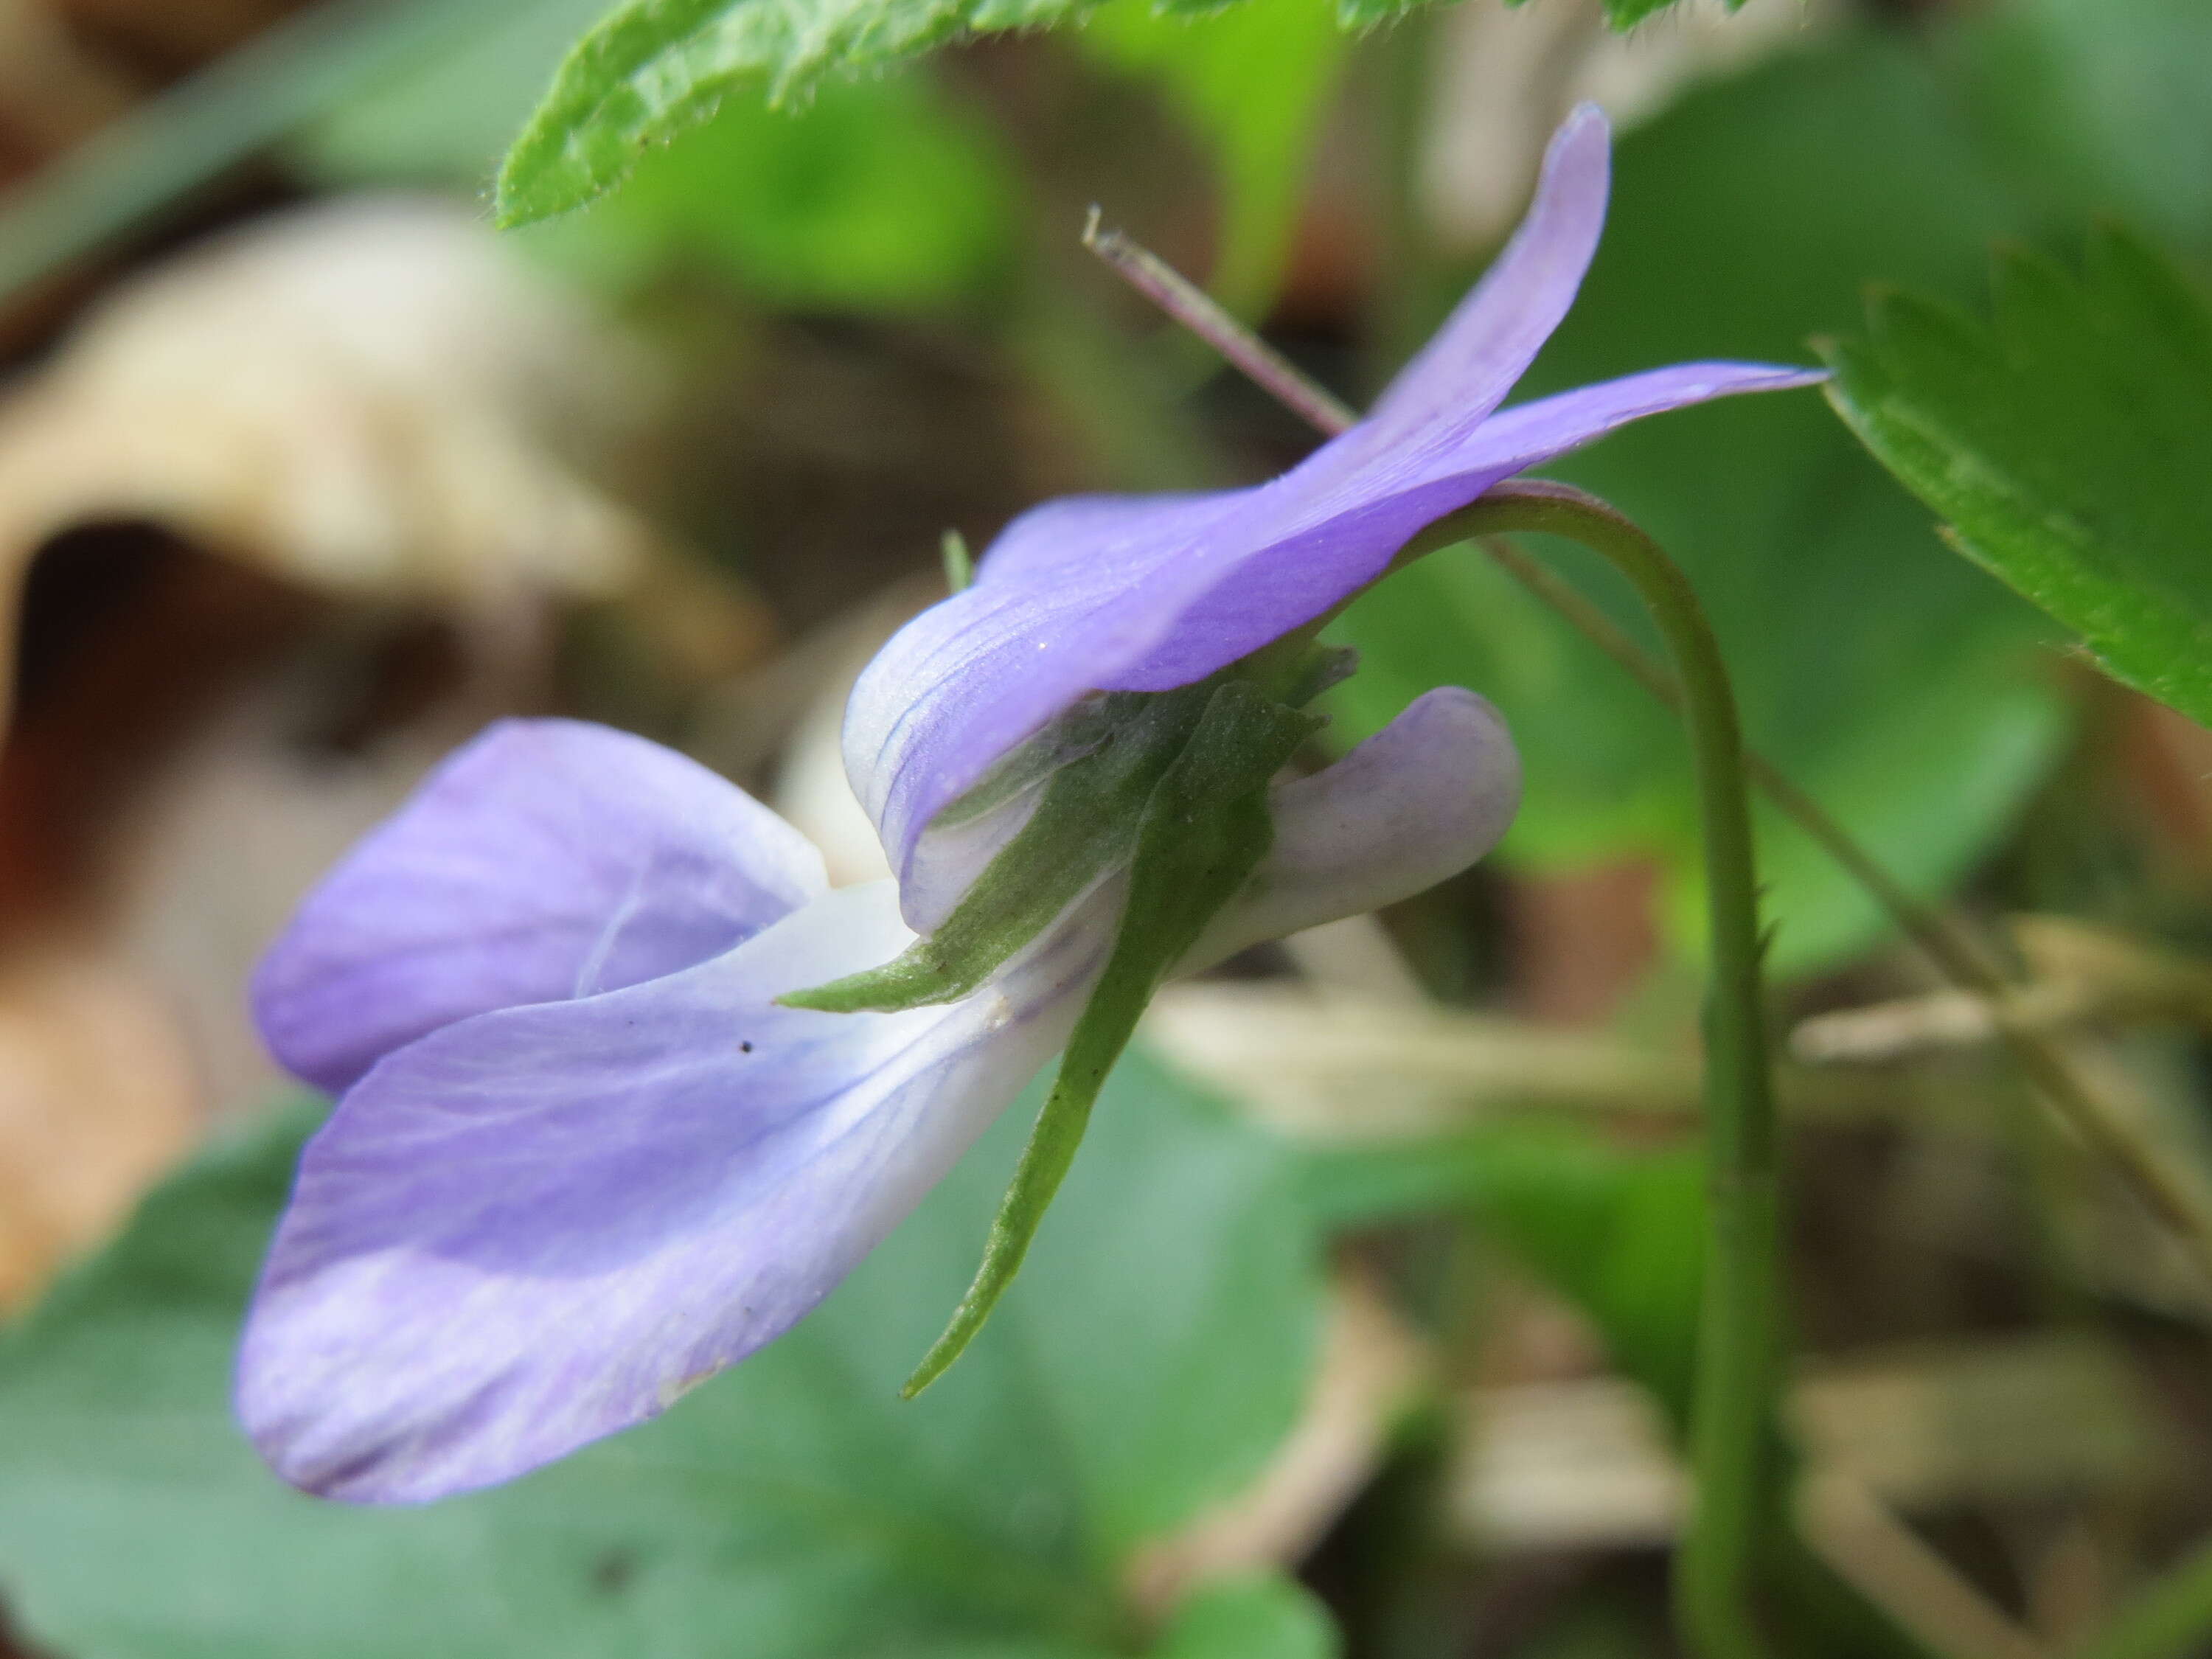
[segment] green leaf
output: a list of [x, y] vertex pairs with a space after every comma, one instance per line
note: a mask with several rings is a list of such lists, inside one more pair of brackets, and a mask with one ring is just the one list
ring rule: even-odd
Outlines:
[[[508, 152], [495, 187], [495, 218], [505, 227], [528, 223], [580, 207], [618, 183], [649, 149], [704, 118], [732, 96], [763, 98], [775, 107], [795, 103], [832, 76], [877, 70], [963, 36], [1077, 22], [1096, 11], [1102, 0], [627, 0], [609, 11], [563, 62], [547, 95]], [[1335, 0], [1335, 20], [1342, 29], [1366, 29], [1428, 4], [1433, 0]], [[1229, 105], [1246, 100], [1210, 72], [1193, 70], [1186, 95], [1208, 122], [1222, 121]], [[1285, 47], [1274, 121], [1297, 102], [1296, 76], [1313, 74], [1312, 57]], [[1626, 27], [1674, 0], [1606, 0], [1614, 26]], [[1235, 9], [1205, 0], [1170, 0], [1157, 8], [1169, 13], [1213, 14]], [[1255, 114], [1249, 155], [1256, 167], [1267, 140]]]
[[975, 112], [961, 108], [919, 72], [828, 85], [800, 109], [772, 110], [750, 99], [732, 99], [710, 118], [644, 155], [623, 186], [583, 211], [526, 233], [526, 245], [586, 280], [620, 291], [678, 265], [709, 270], [766, 302], [787, 307], [907, 312], [988, 298], [1012, 267], [1019, 189], [1004, 140]]
[[2007, 252], [1997, 265], [1996, 319], [1988, 325], [1924, 300], [1890, 294], [1870, 306], [1869, 337], [1831, 348], [1835, 405], [1875, 456], [1949, 523], [1954, 544], [2085, 638], [2112, 674], [2203, 722], [2212, 723], [2212, 499], [2205, 483], [2212, 461], [2212, 312], [2172, 267], [2129, 234], [2108, 228], [2093, 237], [2080, 277], [2027, 252]]
[[[732, 99], [711, 118], [642, 156], [624, 186], [584, 212], [532, 230], [522, 245], [571, 277], [618, 294], [638, 289], [676, 267], [713, 271], [766, 302], [796, 308], [921, 309], [987, 294], [1009, 268], [1018, 190], [1005, 143], [981, 117], [958, 107], [921, 74], [896, 74], [827, 86], [801, 110], [770, 111], [755, 99]], [[603, 0], [551, 0], [541, 6], [502, 0], [454, 51], [418, 63], [341, 104], [294, 144], [295, 158], [319, 177], [345, 184], [407, 182], [481, 189], [577, 31], [604, 9]]]
[[831, 72], [877, 69], [969, 32], [1048, 25], [1079, 15], [1097, 0], [632, 0], [609, 11], [563, 62], [551, 88], [507, 154], [495, 187], [495, 215], [503, 226], [526, 223], [578, 207], [619, 182], [650, 149], [708, 116], [731, 94], [755, 97], [777, 106], [796, 100]]
[[0, 1583], [25, 1638], [74, 1659], [380, 1659], [397, 1654], [573, 1659], [744, 1651], [747, 1659], [1097, 1659], [1127, 1648], [1119, 1576], [1133, 1549], [1243, 1487], [1293, 1423], [1312, 1374], [1322, 1292], [1288, 1157], [1134, 1054], [1117, 1071], [1091, 1146], [1020, 1285], [953, 1379], [908, 1406], [896, 1385], [964, 1274], [1019, 1133], [1012, 1117], [843, 1286], [790, 1335], [648, 1424], [504, 1489], [413, 1510], [334, 1506], [290, 1492], [259, 1467], [230, 1420], [227, 1395], [238, 1320], [310, 1115], [301, 1111], [211, 1155], [152, 1197], [125, 1237], [0, 1346]]
[[1312, 1595], [1293, 1581], [1271, 1574], [1219, 1580], [1202, 1587], [1177, 1608], [1174, 1620], [1150, 1656], [1152, 1659], [1334, 1659], [1341, 1645], [1333, 1623]]
[[1341, 74], [1350, 46], [1325, 0], [1249, 0], [1229, 9], [1188, 15], [1157, 8], [1148, 0], [1115, 0], [1090, 15], [1077, 38], [1088, 54], [1115, 68], [1154, 80], [1167, 103], [1212, 149], [1222, 204], [1218, 250], [1208, 287], [1227, 308], [1249, 318], [1263, 313], [1281, 281], [1320, 123]]
[[[1552, 471], [1609, 498], [1650, 531], [1689, 573], [1711, 614], [1735, 682], [1749, 737], [1918, 893], [1941, 892], [1992, 847], [2063, 740], [2068, 711], [2033, 648], [2048, 628], [1997, 584], [1942, 550], [1919, 507], [1856, 447], [1812, 392], [1734, 400], [1637, 424]], [[1695, 93], [1619, 143], [1610, 224], [1577, 303], [1516, 399], [1670, 362], [1723, 357], [1803, 362], [1808, 336], [1850, 325], [1870, 273], [1942, 291], [1971, 291], [1993, 237], [2037, 228], [2038, 211], [1960, 127], [1949, 90], [1921, 57], [1887, 36], [1849, 36]], [[1334, 695], [1343, 741], [1367, 735], [1430, 684], [1467, 684], [1494, 698], [1515, 729], [1527, 767], [1525, 804], [1504, 852], [1522, 866], [1558, 870], [1605, 860], [1658, 858], [1668, 873], [1668, 910], [1686, 941], [1699, 938], [1694, 802], [1680, 726], [1611, 662], [1473, 552], [1451, 552], [1404, 571], [1356, 602], [1334, 634], [1361, 650], [1362, 672]], [[1761, 812], [1761, 853], [1779, 974], [1807, 972], [1863, 948], [1887, 930], [1879, 910], [1792, 826]], [[1538, 548], [1661, 656], [1662, 649], [1624, 582], [1577, 550]]]
[[1159, 984], [1190, 952], [1212, 920], [1243, 889], [1273, 842], [1267, 796], [1268, 783], [1322, 721], [1267, 697], [1248, 683], [1231, 678], [1212, 690], [1202, 717], [1145, 803], [1113, 951], [1068, 1042], [1055, 1079], [992, 1226], [981, 1267], [948, 1324], [905, 1385], [909, 1398], [942, 1375], [978, 1333], [1015, 1277], [1085, 1134], [1095, 1102]]

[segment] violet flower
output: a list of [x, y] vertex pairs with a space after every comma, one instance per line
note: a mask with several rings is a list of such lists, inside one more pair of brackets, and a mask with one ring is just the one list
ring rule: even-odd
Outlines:
[[[787, 1331], [886, 1235], [1066, 1041], [1115, 942], [1121, 886], [1108, 869], [971, 994], [897, 1012], [829, 1013], [777, 999], [880, 964], [940, 924], [1036, 806], [1034, 788], [949, 827], [932, 823], [1015, 749], [1095, 690], [1159, 691], [1205, 678], [1310, 622], [1376, 577], [1416, 532], [1501, 481], [1638, 417], [1725, 393], [1800, 385], [1816, 376], [1767, 367], [1713, 363], [1659, 370], [1492, 414], [1566, 308], [1596, 243], [1607, 192], [1607, 131], [1587, 107], [1554, 140], [1534, 208], [1499, 262], [1367, 419], [1272, 484], [1209, 495], [1057, 501], [1018, 520], [981, 562], [975, 585], [911, 623], [862, 675], [848, 717], [845, 758], [900, 879], [831, 892], [815, 850], [772, 812], [689, 761], [632, 736], [568, 721], [505, 722], [464, 749], [311, 894], [258, 975], [254, 1010], [269, 1047], [292, 1072], [341, 1097], [306, 1152], [247, 1322], [236, 1404], [255, 1445], [285, 1479], [335, 1498], [417, 1501], [501, 1481], [656, 1413], [690, 1388]], [[1273, 786], [1271, 850], [1182, 966], [1422, 890], [1489, 850], [1518, 798], [1518, 763], [1496, 713], [1471, 692], [1441, 690], [1320, 774]]]

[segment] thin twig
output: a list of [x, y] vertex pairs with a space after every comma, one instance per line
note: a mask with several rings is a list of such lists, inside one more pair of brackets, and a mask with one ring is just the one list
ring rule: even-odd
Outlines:
[[1951, 1567], [1948, 1562], [1853, 1477], [1838, 1472], [1808, 1475], [1798, 1493], [1797, 1513], [1801, 1530], [1815, 1553], [1850, 1583], [1934, 1650], [1957, 1659], [2050, 1659], [2048, 1649]]
[[1119, 230], [1103, 227], [1100, 209], [1091, 207], [1082, 236], [1083, 244], [1165, 314], [1219, 352], [1255, 383], [1310, 425], [1331, 436], [1347, 429], [1359, 419], [1356, 410], [1317, 384], [1234, 318], [1197, 286], [1157, 256]]
[[[2117, 1169], [2153, 1213], [2179, 1237], [2206, 1285], [2212, 1285], [2212, 1212], [2189, 1184], [2179, 1179], [2053, 1047], [2006, 1013], [2011, 994], [2008, 968], [1963, 920], [1922, 902], [1900, 884], [1808, 794], [1756, 750], [1746, 750], [1744, 764], [1762, 793], [1869, 891], [1946, 979], [1992, 1000], [2007, 1048], [2031, 1083], [2074, 1131]], [[1334, 437], [1357, 422], [1356, 413], [1262, 342], [1170, 266], [1120, 232], [1102, 230], [1095, 208], [1084, 241], [1136, 289], [1321, 433]], [[1481, 541], [1491, 557], [1603, 651], [1664, 705], [1679, 712], [1682, 697], [1674, 676], [1582, 593], [1500, 536]]]

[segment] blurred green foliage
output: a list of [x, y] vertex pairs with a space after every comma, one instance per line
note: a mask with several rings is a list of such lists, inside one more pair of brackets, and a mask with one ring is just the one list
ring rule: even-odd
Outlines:
[[2212, 121], [2207, 121], [2207, 63], [2212, 63], [2212, 9], [2192, 0], [2008, 0], [1988, 9], [1962, 32], [1959, 80], [1979, 119], [1996, 135], [2021, 186], [2045, 193], [2069, 220], [2084, 204], [2122, 215], [2172, 246], [2197, 254], [2212, 252]]
[[1702, 1161], [1691, 1148], [1632, 1151], [1584, 1126], [1530, 1120], [1386, 1146], [1316, 1152], [1303, 1171], [1307, 1201], [1326, 1226], [1368, 1226], [1426, 1213], [1456, 1213], [1468, 1217], [1591, 1318], [1623, 1372], [1648, 1386], [1680, 1421], [1686, 1419], [1692, 1345], [1702, 1268]]
[[1310, 1594], [1293, 1582], [1267, 1574], [1227, 1577], [1201, 1587], [1180, 1607], [1151, 1659], [1330, 1659], [1340, 1648], [1332, 1620]]
[[[1095, 1131], [1019, 1285], [958, 1370], [919, 1402], [902, 1403], [896, 1388], [964, 1282], [1028, 1112], [1021, 1107], [801, 1328], [648, 1425], [505, 1489], [412, 1511], [346, 1509], [295, 1494], [261, 1468], [232, 1423], [226, 1397], [237, 1322], [312, 1113], [302, 1109], [210, 1155], [154, 1195], [125, 1237], [62, 1287], [0, 1350], [0, 1556], [13, 1613], [29, 1638], [76, 1659], [691, 1654], [722, 1650], [739, 1633], [748, 1659], [881, 1653], [1063, 1659], [1130, 1649], [1141, 1636], [1119, 1579], [1130, 1554], [1249, 1481], [1291, 1425], [1311, 1377], [1322, 1303], [1312, 1239], [1287, 1153], [1134, 1056], [1109, 1084]], [[1165, 1639], [1175, 1659], [1327, 1653], [1320, 1626], [1297, 1592], [1261, 1583], [1190, 1608]]]
[[1327, 0], [1250, 0], [1205, 17], [1156, 10], [1147, 0], [1115, 0], [1091, 15], [1076, 39], [1095, 60], [1154, 81], [1164, 100], [1212, 151], [1221, 201], [1217, 252], [1208, 285], [1224, 306], [1248, 317], [1260, 314], [1276, 292], [1290, 249], [1317, 128], [1348, 55], [1351, 42], [1332, 20]]
[[[779, 112], [742, 98], [641, 156], [622, 191], [518, 240], [571, 276], [616, 294], [638, 290], [672, 270], [706, 270], [767, 305], [794, 308], [901, 311], [981, 303], [1007, 279], [1018, 222], [1022, 191], [1002, 137], [976, 112], [960, 108], [921, 73], [828, 86], [802, 109]], [[422, 183], [479, 189], [570, 36], [595, 7], [559, 0], [500, 16], [450, 54], [420, 64], [337, 108], [297, 142], [296, 152], [319, 176], [344, 184]]]

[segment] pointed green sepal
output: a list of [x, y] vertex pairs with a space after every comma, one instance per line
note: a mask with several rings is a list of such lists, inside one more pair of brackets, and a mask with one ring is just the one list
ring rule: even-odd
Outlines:
[[1129, 887], [1115, 945], [1069, 1042], [1062, 1063], [989, 1232], [981, 1267], [950, 1322], [901, 1392], [909, 1400], [944, 1373], [981, 1328], [1018, 1271], [1085, 1131], [1093, 1103], [1157, 988], [1246, 884], [1273, 842], [1267, 796], [1268, 782], [1322, 720], [1272, 700], [1245, 682], [1230, 679], [1212, 690], [1187, 743], [1158, 778], [1146, 800], [1130, 867]]
[[967, 822], [1042, 781], [1043, 793], [1027, 823], [988, 865], [943, 924], [890, 963], [779, 999], [788, 1006], [835, 1012], [901, 1010], [951, 1001], [969, 994], [1080, 897], [1129, 860], [1149, 795], [1186, 746], [1206, 710], [1211, 686], [1200, 684], [1164, 694], [1115, 694], [1087, 704], [1023, 748], [938, 820], [941, 823]]

